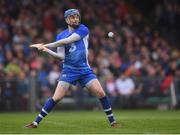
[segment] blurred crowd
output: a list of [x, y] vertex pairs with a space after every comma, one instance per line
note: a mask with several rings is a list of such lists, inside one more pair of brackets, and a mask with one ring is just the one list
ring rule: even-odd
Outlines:
[[[37, 94], [39, 98], [49, 97], [53, 92], [62, 67], [61, 61], [36, 50], [28, 47], [31, 43], [48, 43], [54, 41], [56, 35], [67, 27], [63, 15], [65, 10], [71, 8], [76, 8], [80, 10], [82, 17], [82, 23], [86, 24], [90, 29], [89, 58], [89, 63], [100, 80], [105, 90], [112, 98], [112, 102], [117, 100], [116, 96], [123, 96], [119, 102], [122, 102], [132, 97], [132, 102], [139, 100], [143, 102], [146, 97], [167, 94], [167, 90], [161, 89], [164, 80], [170, 75], [179, 82], [180, 73], [180, 54], [177, 46], [162, 33], [165, 27], [166, 33], [178, 33], [179, 27], [180, 9], [179, 0], [155, 2], [152, 8], [146, 13], [147, 9], [144, 9], [134, 1], [114, 0], [92, 0], [88, 1], [80, 0], [76, 1], [54, 0], [1, 0], [0, 3], [0, 84], [0, 93], [1, 97], [0, 102], [4, 103], [5, 99], [10, 99], [4, 104], [9, 104], [13, 103], [13, 97], [17, 97], [21, 100], [18, 104], [26, 108], [30, 89], [29, 82], [31, 78], [36, 78], [39, 86]], [[114, 32], [114, 37], [110, 38], [106, 35], [110, 31]], [[180, 90], [179, 83], [175, 87], [179, 90], [175, 90], [180, 94]]]

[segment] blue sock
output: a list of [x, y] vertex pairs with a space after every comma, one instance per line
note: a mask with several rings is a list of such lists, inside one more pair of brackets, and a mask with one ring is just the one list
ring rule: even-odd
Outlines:
[[106, 96], [102, 98], [100, 98], [100, 101], [104, 110], [104, 112], [105, 112], [110, 123], [111, 124], [112, 124], [116, 122], [113, 115], [112, 110], [112, 109], [109, 102], [107, 97]]
[[39, 124], [42, 119], [53, 109], [56, 104], [56, 102], [51, 98], [49, 98], [44, 105], [44, 106], [41, 111], [36, 118], [35, 122], [34, 120], [35, 124]]

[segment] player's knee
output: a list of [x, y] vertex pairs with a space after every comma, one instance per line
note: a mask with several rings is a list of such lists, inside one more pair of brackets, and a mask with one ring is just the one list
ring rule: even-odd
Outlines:
[[100, 91], [99, 91], [96, 93], [98, 98], [101, 98], [105, 96], [105, 92], [102, 90]]

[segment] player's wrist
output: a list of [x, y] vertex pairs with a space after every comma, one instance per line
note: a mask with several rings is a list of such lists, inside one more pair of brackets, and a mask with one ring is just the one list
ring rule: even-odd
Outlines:
[[44, 47], [43, 46], [43, 51], [46, 52], [50, 51], [49, 50], [48, 48]]

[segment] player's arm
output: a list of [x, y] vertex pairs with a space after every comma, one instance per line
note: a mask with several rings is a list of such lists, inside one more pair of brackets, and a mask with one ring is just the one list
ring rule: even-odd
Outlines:
[[72, 35], [66, 38], [58, 40], [58, 41], [47, 44], [44, 45], [44, 46], [49, 48], [53, 48], [65, 45], [70, 44], [77, 41], [81, 39], [81, 38], [78, 34], [74, 33]]
[[42, 51], [46, 52], [52, 56], [60, 59], [60, 60], [64, 60], [65, 55], [64, 50], [64, 48], [59, 48], [58, 47], [57, 52], [55, 52], [45, 47], [43, 47]]

